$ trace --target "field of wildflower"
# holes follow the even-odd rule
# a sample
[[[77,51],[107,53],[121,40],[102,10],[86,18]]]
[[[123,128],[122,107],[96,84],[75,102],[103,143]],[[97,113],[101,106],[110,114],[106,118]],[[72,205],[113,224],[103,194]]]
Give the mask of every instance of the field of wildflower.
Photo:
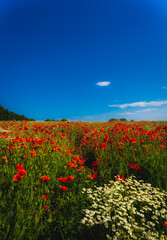
[[[129,122],[112,121],[106,122],[31,122],[15,121],[0,122],[0,240],[7,240],[79,240],[102,240],[109,239],[113,240],[140,239],[163,240],[167,239],[167,130],[167,122],[145,121],[137,122],[133,121]]]

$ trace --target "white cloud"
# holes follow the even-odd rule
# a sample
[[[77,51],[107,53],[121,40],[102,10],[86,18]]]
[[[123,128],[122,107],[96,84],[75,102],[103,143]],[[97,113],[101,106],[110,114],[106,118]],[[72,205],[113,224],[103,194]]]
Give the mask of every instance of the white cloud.
[[[163,100],[165,101],[155,101],[145,102],[147,101],[139,102],[129,103],[117,105],[107,105],[110,107],[118,107],[123,109],[127,107],[139,107],[154,106],[160,106],[166,104],[167,104],[167,100]]]
[[[118,114],[125,115],[132,115],[138,113],[147,112],[159,110],[160,109],[154,108],[152,109],[148,109],[140,110],[132,112],[120,113]]]
[[[96,83],[96,85],[101,86],[106,86],[110,85],[110,82],[108,81],[103,81],[105,82],[100,82]]]
[[[132,112],[123,113],[117,112],[121,110],[118,110],[110,112],[102,113],[94,115],[84,116],[76,116],[70,117],[72,118],[67,120],[72,121],[90,121],[88,122],[97,121],[107,121],[112,118],[120,119],[120,115],[122,117],[128,118],[126,119],[131,120],[133,117],[133,120],[138,120],[136,121],[144,120],[153,121],[151,120],[158,121],[162,120],[166,121],[167,119],[167,109],[164,105],[164,107],[157,109],[159,108],[149,108]]]
[[[138,113],[139,112],[147,112],[151,111],[160,110],[158,108],[155,108],[151,109],[147,109],[135,111]]]
[[[167,87],[165,86],[161,87],[164,89],[167,89]]]

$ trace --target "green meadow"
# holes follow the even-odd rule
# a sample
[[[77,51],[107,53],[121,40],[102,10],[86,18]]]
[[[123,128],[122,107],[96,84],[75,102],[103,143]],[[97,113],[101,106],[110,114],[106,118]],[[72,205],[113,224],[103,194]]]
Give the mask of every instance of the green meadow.
[[[93,240],[110,239],[115,240],[138,239],[161,239],[167,239],[167,173],[167,122],[146,121],[136,122],[119,121],[97,122],[53,122],[4,121],[0,123],[0,240]]]

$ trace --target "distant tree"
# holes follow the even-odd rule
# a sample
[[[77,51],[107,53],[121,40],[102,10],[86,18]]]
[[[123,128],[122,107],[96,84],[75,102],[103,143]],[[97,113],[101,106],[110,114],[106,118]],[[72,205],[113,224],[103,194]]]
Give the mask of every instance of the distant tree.
[[[55,121],[52,119],[48,118],[44,121]]]
[[[69,121],[65,118],[62,118],[61,121]]]
[[[120,118],[120,121],[128,121],[124,118]]]
[[[110,121],[118,121],[118,119],[112,118],[110,119],[108,120]]]
[[[34,121],[34,119],[30,119],[24,116],[25,115],[16,114],[15,112],[9,111],[6,109],[4,109],[0,104],[0,121],[7,121],[12,120],[16,119],[14,120],[18,120],[22,121],[23,120]]]

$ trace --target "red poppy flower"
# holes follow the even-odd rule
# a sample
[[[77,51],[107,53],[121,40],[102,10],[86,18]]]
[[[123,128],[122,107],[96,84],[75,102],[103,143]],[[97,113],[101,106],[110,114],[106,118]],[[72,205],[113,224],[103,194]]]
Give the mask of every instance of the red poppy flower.
[[[135,165],[132,167],[136,170],[141,170],[141,167],[137,166],[139,165]]]
[[[95,167],[97,166],[97,161],[93,161],[92,166]]]
[[[93,179],[98,178],[98,174],[93,174]]]
[[[58,145],[54,147],[52,151],[56,151],[56,150],[60,151],[61,149],[62,148]]]
[[[68,180],[70,181],[74,180],[74,177],[72,176],[68,176]]]
[[[126,180],[122,175],[117,175],[116,178],[116,180],[120,180],[119,179],[123,181],[127,181]]]
[[[1,138],[4,139],[8,138],[9,134],[8,135],[5,131],[3,134],[2,132]]]
[[[44,195],[41,197],[45,200],[47,200],[49,198],[48,195]]]
[[[49,181],[51,179],[47,176],[43,176],[40,178],[41,182],[41,183]]]
[[[20,181],[21,180],[23,176],[22,176],[18,174],[19,175],[15,175],[13,178],[13,181]]]
[[[87,175],[89,176],[88,179],[93,179],[93,175],[91,174]]]
[[[48,210],[49,206],[47,205],[45,205],[44,208],[46,210]]]
[[[58,181],[60,182],[64,181],[63,180],[62,176],[61,178],[57,178]]]
[[[131,141],[130,139],[131,143],[136,143],[137,141],[137,139],[131,139]]]
[[[140,168],[137,164],[136,166],[136,162],[132,162],[134,163],[128,163],[128,166],[135,169],[136,170],[141,170],[141,166]],[[134,164],[135,164],[135,165],[134,166]]]
[[[103,142],[100,146],[101,148],[106,149],[107,145],[104,143]]]
[[[16,148],[12,145],[11,145],[6,149],[14,149]]]
[[[71,162],[69,164],[68,162],[68,167],[75,168],[79,166],[75,164],[74,164]]]
[[[18,174],[21,176],[25,175],[27,172],[23,169],[19,169]]]
[[[62,186],[61,185],[60,190],[64,192],[65,191],[69,188],[65,186]]]
[[[7,157],[5,155],[3,158],[5,162],[8,162]]]
[[[35,151],[30,151],[31,155],[31,157],[36,156],[37,152],[38,151],[33,150]]]
[[[24,168],[22,164],[17,164],[16,169],[14,170],[18,171],[22,169],[23,171],[24,169]]]
[[[98,174],[89,174],[88,177],[89,175],[88,179],[94,179],[98,178]]]
[[[68,181],[68,177],[64,177],[66,178],[62,178],[62,182],[65,183]]]
[[[164,222],[164,227],[167,228],[167,222]]]

